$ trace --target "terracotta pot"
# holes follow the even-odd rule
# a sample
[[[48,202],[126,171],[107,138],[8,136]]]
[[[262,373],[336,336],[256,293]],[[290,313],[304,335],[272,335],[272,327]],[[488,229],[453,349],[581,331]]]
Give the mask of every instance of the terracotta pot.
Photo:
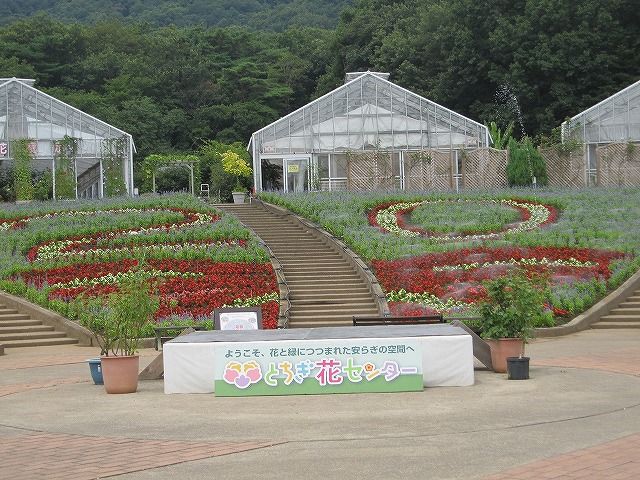
[[[112,394],[135,393],[137,390],[139,366],[139,356],[101,356],[103,379],[106,392]]]
[[[516,338],[504,338],[502,339],[487,339],[486,342],[490,345],[492,363],[494,371],[498,373],[507,373],[507,357],[519,357],[524,351],[524,344],[522,339]]]

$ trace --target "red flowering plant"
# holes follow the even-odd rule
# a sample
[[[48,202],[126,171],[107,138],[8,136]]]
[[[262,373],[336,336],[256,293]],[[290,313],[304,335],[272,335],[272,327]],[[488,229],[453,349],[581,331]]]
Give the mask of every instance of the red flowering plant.
[[[557,280],[564,281],[569,277],[582,281],[608,279],[610,275],[609,265],[612,260],[622,258],[625,254],[602,250],[559,247],[507,247],[499,248],[477,247],[430,254],[398,260],[373,260],[372,265],[377,278],[386,292],[388,300],[392,303],[392,311],[398,311],[397,302],[413,304],[418,303],[440,312],[459,311],[483,300],[487,295],[483,282],[507,275],[515,270],[523,270],[530,275],[547,275],[549,285]]]
[[[141,281],[156,286],[159,298],[153,317],[157,323],[171,317],[186,322],[201,322],[211,318],[214,309],[225,306],[259,306],[262,310],[264,328],[276,328],[279,309],[278,285],[266,251],[259,246],[252,234],[233,219],[190,199],[180,201],[198,208],[167,206],[167,199],[127,204],[112,208],[37,213],[32,215],[6,219],[2,224],[3,230],[25,229],[22,245],[32,239],[38,240],[23,250],[28,264],[5,269],[3,283],[20,292],[39,291],[30,297],[65,314],[78,315],[72,308],[63,306],[79,297],[93,299],[98,303],[119,293],[122,286]],[[64,228],[52,228],[58,222],[64,222]]]

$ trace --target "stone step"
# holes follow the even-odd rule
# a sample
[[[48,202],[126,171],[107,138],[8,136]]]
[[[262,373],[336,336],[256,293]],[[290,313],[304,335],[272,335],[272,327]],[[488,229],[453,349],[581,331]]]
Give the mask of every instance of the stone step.
[[[257,228],[253,229],[255,233],[265,240],[278,240],[288,238],[293,238],[300,237],[304,240],[308,240],[309,238],[304,230],[293,228],[281,226],[274,226],[271,228],[265,229],[261,228]]]
[[[365,305],[337,306],[331,306],[321,307],[315,306],[301,307],[293,305],[289,312],[290,318],[299,318],[303,316],[312,316],[316,318],[322,318],[328,315],[344,315],[348,316],[359,315],[369,315],[376,316],[378,313],[378,309],[372,304]]]
[[[294,320],[298,322],[309,321],[315,321],[317,320],[322,321],[347,320],[351,321],[353,315],[366,315],[377,316],[378,314],[377,308],[359,311],[355,310],[351,312],[341,312],[329,313],[325,312],[307,313],[309,312],[302,313],[290,312],[290,320]]]
[[[354,271],[349,265],[333,263],[331,264],[326,264],[319,262],[321,263],[309,264],[297,265],[285,264],[284,269],[285,273],[288,272],[310,271],[323,272],[341,272],[349,270]]]
[[[289,261],[284,261],[280,263],[284,267],[285,271],[294,270],[307,269],[324,268],[322,269],[333,268],[341,268],[345,267],[344,261],[337,260],[325,261],[321,261],[309,259],[308,261],[304,262],[298,262],[294,263]]]
[[[42,325],[42,322],[38,320],[29,319],[27,320],[6,320],[0,322],[0,326],[3,327],[31,326]]]
[[[306,250],[312,249],[317,250],[325,250],[326,246],[323,242],[317,241],[308,240],[300,241],[279,240],[277,241],[264,241],[272,250],[282,249],[286,248],[287,251],[298,252],[302,252]]]
[[[10,313],[8,314],[0,314],[0,324],[5,321],[24,320],[30,319],[30,316],[25,314],[15,313]]]
[[[640,329],[640,320],[635,322],[597,322],[591,325],[591,328],[596,329],[629,329],[631,328],[636,329]]]
[[[17,340],[2,342],[5,348],[25,347],[46,346],[63,345],[74,344],[78,343],[78,340],[70,338],[56,338],[54,339],[45,339],[23,340]]]
[[[321,283],[319,282],[293,281],[287,281],[287,284],[292,292],[299,293],[321,293],[325,294],[344,293],[352,292],[356,288],[353,283],[333,282],[329,281]],[[358,293],[368,289],[364,283],[357,285]]]
[[[622,307],[624,308],[617,307],[619,308],[612,309],[610,313],[610,314],[619,315],[617,314],[624,315],[632,315],[636,316],[640,319],[640,308],[628,308]]]
[[[340,308],[348,302],[349,305],[366,305],[368,306],[375,305],[371,297],[367,296],[364,296],[360,298],[352,298],[354,297],[338,299],[334,298],[318,299],[307,299],[293,298],[290,296],[289,298],[292,304],[292,308],[299,309],[302,307],[311,307],[316,308],[320,307],[325,308],[333,307]]]
[[[312,265],[337,265],[341,266],[346,265],[344,258],[340,255],[336,253],[328,253],[320,254],[317,255],[309,256],[303,258],[296,256],[289,258],[283,259],[283,265],[299,266]]]
[[[314,287],[321,288],[338,288],[344,291],[349,291],[350,287],[365,285],[361,282],[360,277],[355,275],[330,276],[332,277],[319,278],[307,276],[285,276],[285,279],[288,285],[292,287],[298,287],[303,286],[306,288]]]
[[[24,340],[49,339],[65,338],[66,334],[63,332],[59,332],[53,331],[51,332],[36,332],[14,333],[0,333],[0,343],[5,343],[5,341]]]
[[[41,332],[49,331],[53,331],[55,327],[44,325],[34,325],[32,326],[11,326],[7,327],[1,326],[0,329],[0,336],[4,334],[13,333]]]
[[[346,299],[351,299],[355,300],[362,299],[371,299],[371,295],[369,291],[365,286],[356,291],[342,292],[344,291],[334,292],[324,292],[310,291],[306,292],[302,290],[296,290],[290,293],[290,299],[298,301],[342,301]]]
[[[640,302],[640,295],[634,294],[626,299],[627,302],[632,302],[637,303],[635,302]]]
[[[636,308],[640,309],[640,301],[636,302],[627,302],[629,301],[619,304],[617,308]]]
[[[373,303],[364,303],[360,305],[302,305],[302,306],[292,303],[291,310],[289,310],[289,316],[292,318],[298,318],[302,315],[312,315],[320,318],[326,315],[371,315],[378,316],[378,310]]]
[[[620,315],[611,314],[603,316],[599,320],[599,322],[631,322],[640,321],[640,317],[636,315]]]
[[[347,277],[360,280],[359,275],[352,269],[346,267],[339,270],[329,270],[317,271],[309,269],[299,270],[290,270],[284,269],[285,278],[289,279],[289,278],[298,280],[307,277],[314,279],[322,280],[341,279]]]
[[[284,269],[284,274],[286,279],[297,280],[303,278],[308,278],[312,279],[321,278],[330,278],[334,279],[351,278],[355,281],[359,280],[360,277],[352,270],[342,269],[344,270],[327,270],[321,271],[308,269],[291,271],[291,270]]]
[[[321,261],[325,259],[330,260],[340,259],[344,261],[340,255],[336,253],[326,251],[328,252],[305,252],[302,254],[295,254],[287,252],[278,253],[278,257],[282,262],[296,261],[300,262],[317,261]]]
[[[18,310],[6,307],[0,307],[0,315],[11,314],[15,314],[19,313]]]
[[[311,328],[328,327],[349,326],[353,325],[351,318],[345,318],[346,319],[330,321],[330,322],[320,320],[308,321],[300,321],[290,320],[289,325],[290,328]]]

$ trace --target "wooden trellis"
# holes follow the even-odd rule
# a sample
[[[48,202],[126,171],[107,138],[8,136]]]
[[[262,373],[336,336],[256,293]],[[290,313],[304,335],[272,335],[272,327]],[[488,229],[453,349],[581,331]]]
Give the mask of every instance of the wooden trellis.
[[[547,176],[549,186],[567,188],[583,188],[587,186],[586,167],[586,159],[583,148],[578,149],[568,153],[560,153],[557,148],[551,147],[540,149],[538,150],[544,158],[546,163]]]
[[[602,186],[640,186],[640,144],[628,143],[613,143],[596,147],[597,169],[597,185]]]

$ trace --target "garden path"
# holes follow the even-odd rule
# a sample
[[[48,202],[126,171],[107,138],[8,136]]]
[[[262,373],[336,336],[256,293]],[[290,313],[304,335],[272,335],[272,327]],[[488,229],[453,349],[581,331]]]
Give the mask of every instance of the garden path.
[[[343,257],[337,246],[332,245],[319,233],[299,223],[292,217],[285,214],[279,215],[257,204],[247,204],[231,205],[215,205],[222,210],[235,216],[262,239],[283,267],[282,271],[289,289],[289,298],[291,307],[289,313],[289,327],[307,327],[351,325],[353,315],[378,315],[379,311],[368,284]]]

